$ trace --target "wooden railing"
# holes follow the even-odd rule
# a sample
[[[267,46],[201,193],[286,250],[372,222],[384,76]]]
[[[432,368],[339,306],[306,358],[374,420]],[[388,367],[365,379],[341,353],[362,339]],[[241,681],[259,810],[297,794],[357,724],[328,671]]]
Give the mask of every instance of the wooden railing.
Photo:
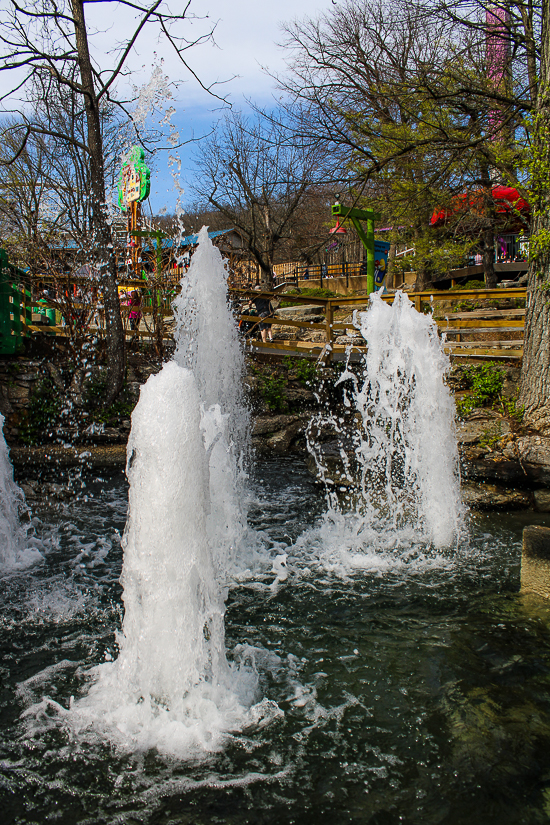
[[[502,309],[489,309],[467,312],[450,312],[437,321],[439,329],[446,339],[444,349],[455,357],[517,359],[523,356],[523,336],[515,338],[502,338],[503,333],[523,333],[525,308]],[[287,341],[262,342],[255,340],[249,343],[249,350],[274,355],[284,355],[293,354],[318,358],[324,362],[346,359],[350,345],[338,345],[338,335],[351,327],[351,322],[334,321],[334,314],[338,309],[365,310],[369,304],[367,296],[327,298],[307,298],[300,296],[292,296],[284,293],[284,301],[299,306],[319,306],[325,318],[323,323],[291,319],[275,316],[269,319],[270,323],[278,326],[320,331],[324,331],[323,342]],[[463,302],[468,300],[525,299],[527,291],[523,288],[489,290],[456,290],[436,292],[430,291],[408,294],[419,312],[439,301]],[[235,290],[234,294],[243,298],[265,297],[271,300],[282,297],[273,293],[242,290]],[[240,315],[242,321],[259,325],[259,317],[251,315]],[[352,344],[351,349],[352,356],[365,350],[365,346]],[[382,295],[384,302],[392,303],[396,294]]]
[[[351,321],[335,320],[335,313],[341,310],[367,310],[368,296],[324,298],[298,296],[269,292],[231,290],[232,301],[236,302],[262,297],[272,300],[283,299],[286,303],[297,306],[319,306],[323,321],[294,320],[276,316],[270,318],[269,322],[280,327],[320,332],[322,340],[317,342],[294,340],[289,341],[277,340],[272,343],[255,340],[246,341],[249,351],[278,356],[292,354],[320,359],[326,362],[345,359],[349,345],[338,344],[338,337],[353,326]],[[437,320],[439,330],[445,337],[445,350],[455,357],[517,359],[522,357],[525,308],[520,307],[505,309],[480,309],[467,312],[449,312]],[[472,300],[526,299],[526,291],[523,287],[492,290],[472,290],[430,291],[408,294],[417,310],[421,311],[440,301],[462,302]],[[122,306],[121,311],[128,337],[152,339],[155,333],[148,321],[149,329],[129,330],[127,319],[132,307]],[[43,331],[63,336],[67,330],[61,326],[39,327],[31,323],[28,327],[30,332]],[[166,318],[173,316],[168,301],[162,301],[156,313]],[[257,315],[240,314],[238,319],[257,327],[260,321]],[[141,305],[141,314],[147,318],[153,315],[153,307]],[[352,357],[365,350],[364,346],[351,344]],[[395,294],[381,296],[386,303],[393,303]],[[100,335],[103,331],[100,323],[96,328]],[[165,336],[170,339],[171,333],[166,330]]]

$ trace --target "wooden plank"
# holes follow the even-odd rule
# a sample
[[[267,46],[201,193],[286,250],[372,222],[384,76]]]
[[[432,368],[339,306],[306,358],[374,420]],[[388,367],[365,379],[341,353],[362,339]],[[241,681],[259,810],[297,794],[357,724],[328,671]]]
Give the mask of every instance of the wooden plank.
[[[445,346],[458,346],[466,348],[484,347],[488,348],[493,347],[501,347],[521,348],[523,345],[523,339],[509,340],[505,340],[493,339],[495,340],[483,341],[475,340],[455,342],[453,341],[444,341]]]
[[[295,327],[307,329],[312,329],[325,330],[326,326],[324,323],[315,323],[304,321],[297,321],[289,319],[281,319],[275,316],[263,320],[274,325]],[[262,319],[257,316],[240,315],[240,320],[242,320],[259,324]]]
[[[446,313],[444,317],[446,319],[463,319],[480,318],[487,319],[507,317],[525,317],[526,309],[520,309],[486,310],[475,310],[468,312]]]
[[[488,320],[485,324],[481,318],[471,320],[461,319],[444,319],[447,324],[446,329],[458,328],[463,329],[478,329],[482,331],[485,329],[510,328],[524,328],[524,319],[518,319],[508,318]],[[444,329],[442,320],[437,322],[439,328]]]
[[[463,299],[480,298],[484,299],[495,298],[503,299],[508,298],[526,298],[526,287],[518,287],[516,288],[506,288],[494,289],[448,290],[440,291],[436,290],[413,293],[407,293],[408,297],[412,299],[418,296],[425,301],[429,301],[432,297],[434,301],[441,300],[446,300],[457,301]],[[386,294],[381,297],[386,302],[392,303],[396,294]],[[345,298],[345,302],[352,300]]]
[[[492,358],[515,359],[521,359],[523,356],[523,349],[517,350],[483,349],[472,349],[468,350],[454,349],[452,350],[445,347],[445,352],[450,355],[457,357],[472,358],[483,357]]]
[[[503,358],[508,355],[514,358],[521,358],[523,354],[523,347],[513,349],[512,347],[508,348],[494,347],[464,347],[460,344],[453,346],[450,344],[444,344],[444,351],[453,355],[460,355],[461,353],[473,357],[477,355],[492,355]]]

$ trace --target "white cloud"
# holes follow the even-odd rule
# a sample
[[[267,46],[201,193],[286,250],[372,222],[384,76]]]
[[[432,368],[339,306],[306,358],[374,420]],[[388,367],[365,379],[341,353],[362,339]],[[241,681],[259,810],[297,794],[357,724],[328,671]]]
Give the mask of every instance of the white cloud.
[[[205,33],[215,24],[215,44],[208,42],[195,46],[184,54],[190,65],[205,87],[217,81],[229,81],[214,89],[238,107],[246,106],[245,98],[267,104],[276,91],[275,83],[262,67],[274,73],[284,71],[284,53],[277,45],[282,39],[281,23],[306,17],[314,17],[331,7],[331,0],[219,0],[193,0],[190,10],[198,19],[185,21],[180,27],[191,40]],[[129,75],[119,83],[117,91],[125,96],[131,97],[133,87],[143,87],[149,82],[155,65],[163,59],[163,71],[170,80],[182,82],[179,89],[174,91],[174,99],[165,105],[174,105],[176,112],[173,119],[184,139],[204,134],[220,115],[220,104],[205,92],[158,35],[158,30],[152,25],[144,30],[128,60]],[[109,69],[114,63],[113,49],[132,33],[136,21],[127,8],[115,2],[95,2],[85,6],[93,57],[98,66]],[[191,149],[182,149],[181,154],[185,178],[192,178]],[[0,92],[5,93],[15,82],[11,72],[0,72]],[[156,174],[158,189],[166,190],[170,177],[159,171],[164,162],[160,157]],[[171,10],[176,13],[186,5],[186,0],[170,0]],[[152,192],[155,207],[159,202]],[[0,10],[6,1],[0,0]]]

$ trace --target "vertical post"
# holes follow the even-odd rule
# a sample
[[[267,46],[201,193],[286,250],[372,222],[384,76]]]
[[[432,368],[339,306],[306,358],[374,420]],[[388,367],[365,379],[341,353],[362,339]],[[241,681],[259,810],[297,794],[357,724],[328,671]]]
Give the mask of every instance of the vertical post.
[[[12,334],[14,323],[16,319],[15,313],[20,309],[14,305],[14,290],[12,284],[12,273],[5,250],[0,250],[0,352],[4,354],[14,354],[19,347],[20,341]],[[12,320],[12,312],[15,318]]]
[[[22,334],[21,315],[22,308],[21,305],[21,294],[20,285],[11,283],[13,317],[12,326],[14,341],[14,351],[20,348],[21,342]]]
[[[325,323],[326,343],[330,348],[325,358],[325,362],[328,363],[332,360],[333,334],[333,327],[334,311],[330,298],[326,305],[326,319]]]
[[[370,295],[374,290],[375,259],[374,252],[374,219],[369,219],[366,221],[367,225],[367,232],[366,234],[368,243],[367,246],[367,293]]]
[[[10,309],[9,294],[10,289],[7,253],[2,249],[0,249],[0,352],[3,354],[9,353],[10,340],[11,334]]]
[[[32,324],[32,299],[31,292],[25,289],[24,294],[24,307],[25,323],[24,334],[27,335],[29,334],[28,329],[29,325]]]

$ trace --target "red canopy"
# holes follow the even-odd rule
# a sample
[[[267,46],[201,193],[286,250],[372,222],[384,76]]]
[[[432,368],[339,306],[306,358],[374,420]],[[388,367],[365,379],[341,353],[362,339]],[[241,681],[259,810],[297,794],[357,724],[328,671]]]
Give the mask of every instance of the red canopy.
[[[473,192],[463,193],[454,197],[450,208],[435,210],[429,223],[433,227],[443,226],[451,217],[467,211],[482,213],[484,204],[484,194],[480,189]],[[498,185],[492,188],[492,195],[497,214],[505,215],[509,213],[515,213],[519,212],[524,215],[530,215],[530,205],[519,193],[516,188]]]

